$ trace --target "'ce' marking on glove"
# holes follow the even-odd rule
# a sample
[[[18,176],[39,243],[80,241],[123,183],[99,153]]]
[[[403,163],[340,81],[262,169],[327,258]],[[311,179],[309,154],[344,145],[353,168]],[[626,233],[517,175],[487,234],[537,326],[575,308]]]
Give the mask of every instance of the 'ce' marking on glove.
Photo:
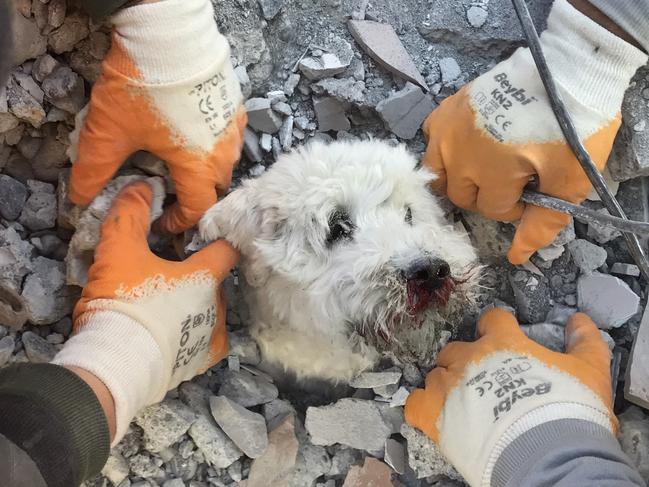
[[[205,98],[200,100],[199,105],[199,110],[204,114],[209,114],[209,113],[214,111],[214,108],[212,104],[211,95],[209,95]],[[206,111],[204,107],[206,107],[208,111]]]
[[[476,390],[478,393],[481,398],[484,395],[485,391],[485,388],[481,387],[477,387]],[[482,384],[484,385],[489,384],[489,386],[486,390],[489,391],[493,388],[493,383],[489,381],[486,381]]]
[[[507,131],[508,127],[512,126],[512,122],[508,121],[506,121],[502,122],[501,120],[505,118],[505,115],[500,114],[495,117],[495,122],[500,125],[503,131]]]

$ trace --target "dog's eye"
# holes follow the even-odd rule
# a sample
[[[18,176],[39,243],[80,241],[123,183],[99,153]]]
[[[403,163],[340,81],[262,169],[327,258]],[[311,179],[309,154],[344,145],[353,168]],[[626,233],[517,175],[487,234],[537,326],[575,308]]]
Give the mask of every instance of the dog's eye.
[[[327,245],[330,246],[339,241],[347,239],[351,239],[354,229],[355,228],[348,213],[344,210],[338,209],[329,217],[329,230],[326,241]]]
[[[410,207],[408,207],[410,206],[406,207],[405,220],[409,225],[412,225],[412,211]]]

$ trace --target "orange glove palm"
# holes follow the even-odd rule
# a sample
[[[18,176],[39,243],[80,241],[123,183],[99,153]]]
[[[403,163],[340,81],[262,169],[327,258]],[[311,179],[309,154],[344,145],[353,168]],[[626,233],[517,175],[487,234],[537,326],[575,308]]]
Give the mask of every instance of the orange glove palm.
[[[566,331],[567,354],[553,352],[533,342],[526,337],[511,314],[501,309],[494,309],[484,314],[478,324],[479,339],[473,343],[455,342],[446,346],[438,356],[437,367],[427,377],[425,390],[415,390],[408,398],[405,414],[408,423],[420,429],[439,445],[442,452],[472,486],[488,485],[494,464],[505,448],[526,431],[544,422],[569,418],[590,421],[613,431],[618,427],[613,413],[610,371],[610,353],[597,328],[586,315],[577,314],[572,317]]]
[[[114,17],[113,45],[104,62],[102,75],[93,89],[88,115],[80,134],[78,159],[73,165],[70,184],[70,199],[76,204],[88,204],[114,174],[129,155],[139,150],[148,150],[166,162],[176,186],[178,203],[166,211],[157,224],[159,230],[178,233],[194,225],[206,210],[216,202],[216,191],[225,192],[229,187],[233,166],[240,157],[246,118],[238,81],[230,63],[228,43],[218,31],[213,19],[213,9],[209,0],[169,0],[127,8]]]

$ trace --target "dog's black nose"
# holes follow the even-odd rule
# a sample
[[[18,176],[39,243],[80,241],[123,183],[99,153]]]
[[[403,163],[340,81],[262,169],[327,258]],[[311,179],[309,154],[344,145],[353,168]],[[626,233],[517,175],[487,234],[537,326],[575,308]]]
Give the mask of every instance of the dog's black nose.
[[[435,258],[423,258],[417,260],[408,267],[404,272],[404,277],[409,281],[413,281],[421,283],[441,283],[442,281],[450,276],[450,267],[448,263],[441,259]]]

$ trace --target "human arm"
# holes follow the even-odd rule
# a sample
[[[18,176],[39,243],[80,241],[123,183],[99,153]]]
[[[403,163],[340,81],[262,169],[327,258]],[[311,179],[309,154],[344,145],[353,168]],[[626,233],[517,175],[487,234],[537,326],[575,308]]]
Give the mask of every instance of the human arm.
[[[522,47],[510,57],[447,99],[430,116],[423,126],[429,141],[423,163],[440,176],[433,186],[462,208],[479,212],[489,218],[505,221],[520,221],[508,257],[513,264],[522,264],[537,250],[550,244],[569,220],[568,216],[520,202],[521,193],[532,177],[538,178],[538,191],[576,203],[582,202],[592,187],[567,143],[556,120],[529,50]],[[629,81],[638,68],[648,60],[646,54],[578,11],[565,0],[555,0],[548,21],[548,27],[541,37],[542,48],[562,96],[574,120],[578,133],[599,169],[604,169],[620,124],[620,109]]]
[[[116,444],[123,436],[131,420],[140,409],[161,400],[166,392],[218,362],[227,352],[227,337],[225,329],[225,307],[220,285],[239,256],[226,242],[215,242],[183,262],[169,262],[153,255],[147,244],[153,190],[147,183],[141,182],[126,187],[118,196],[102,227],[101,238],[89,276],[89,281],[74,312],[74,334],[50,364],[23,364],[10,366],[0,371],[0,448],[6,448],[14,457],[0,457],[0,471],[34,478],[34,467],[50,486],[71,487],[98,473],[104,464],[111,444]]]
[[[583,314],[574,314],[566,329],[566,354],[552,352],[533,342],[523,334],[515,318],[505,310],[495,309],[484,314],[478,324],[478,340],[471,343],[453,342],[440,353],[436,368],[427,376],[425,389],[414,391],[407,400],[405,413],[408,423],[419,428],[438,444],[442,452],[472,486],[579,485],[644,485],[640,477],[630,466],[614,437],[618,422],[613,413],[610,372],[610,353],[593,322]],[[601,481],[593,484],[588,479]]]

